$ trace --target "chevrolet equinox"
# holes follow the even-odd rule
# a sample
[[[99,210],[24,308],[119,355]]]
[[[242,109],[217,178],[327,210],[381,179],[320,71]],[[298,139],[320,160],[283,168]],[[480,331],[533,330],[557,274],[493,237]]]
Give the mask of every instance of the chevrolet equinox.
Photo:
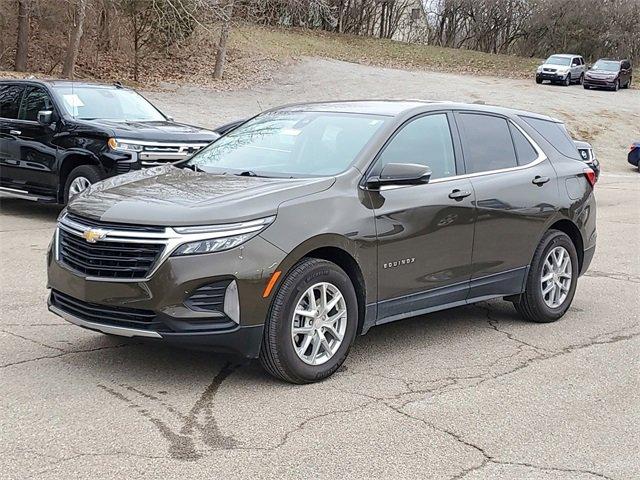
[[[477,105],[412,101],[350,101],[285,106],[264,112],[227,133],[186,161],[129,173],[99,182],[75,197],[61,214],[48,256],[49,309],[72,323],[107,334],[154,339],[181,346],[230,352],[258,359],[269,373],[292,383],[316,382],[334,373],[344,361],[355,338],[375,325],[493,298],[509,300],[526,320],[551,323],[564,315],[573,300],[579,275],[588,268],[596,246],[595,174],[583,161],[561,122],[525,111]]]

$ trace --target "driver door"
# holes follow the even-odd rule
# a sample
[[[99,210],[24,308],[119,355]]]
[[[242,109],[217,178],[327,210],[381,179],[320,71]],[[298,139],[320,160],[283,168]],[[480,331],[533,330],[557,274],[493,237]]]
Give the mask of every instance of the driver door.
[[[469,179],[455,177],[461,172],[461,156],[458,138],[452,134],[453,121],[450,112],[439,112],[417,117],[407,122],[397,131],[378,156],[368,176],[378,175],[386,163],[410,163],[430,166],[432,173],[429,183],[418,185],[390,186],[368,190],[374,208],[377,236],[378,260],[378,324],[434,310],[445,305],[452,306],[464,304],[469,286],[475,215],[473,190]]]

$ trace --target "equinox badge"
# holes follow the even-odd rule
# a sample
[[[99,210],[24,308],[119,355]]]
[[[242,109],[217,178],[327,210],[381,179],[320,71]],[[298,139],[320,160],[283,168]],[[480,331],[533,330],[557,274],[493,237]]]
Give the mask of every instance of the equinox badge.
[[[82,232],[82,237],[89,243],[95,243],[99,240],[104,239],[108,234],[108,230],[96,229],[88,229]]]

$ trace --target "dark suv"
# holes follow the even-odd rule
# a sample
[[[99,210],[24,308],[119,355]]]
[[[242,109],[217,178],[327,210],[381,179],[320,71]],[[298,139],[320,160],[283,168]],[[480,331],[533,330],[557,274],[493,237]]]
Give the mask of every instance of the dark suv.
[[[153,339],[179,345],[233,352],[259,359],[274,376],[296,383],[314,382],[330,375],[344,362],[354,338],[378,324],[498,297],[511,301],[526,320],[549,323],[562,317],[572,303],[579,275],[588,269],[596,246],[595,172],[584,163],[562,124],[548,117],[509,109],[476,105],[398,101],[353,101],[296,105],[270,110],[240,125],[183,163],[131,173],[106,180],[75,197],[61,214],[48,256],[49,309],[72,323],[104,333]]]
[[[622,88],[629,88],[631,85],[633,72],[630,60],[599,59],[588,71],[585,76],[583,84],[585,89],[596,88],[605,88],[616,91]]]
[[[105,85],[60,81],[11,80],[0,82],[0,192],[14,196],[47,202],[63,203],[93,183],[116,174],[186,158],[218,137],[215,132],[174,122],[136,92],[118,85]]]

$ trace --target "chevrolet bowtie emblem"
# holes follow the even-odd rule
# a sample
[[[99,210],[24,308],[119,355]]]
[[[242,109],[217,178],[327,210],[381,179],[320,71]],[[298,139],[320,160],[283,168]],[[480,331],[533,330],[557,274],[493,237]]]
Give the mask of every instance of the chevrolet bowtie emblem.
[[[100,229],[88,229],[82,232],[82,237],[89,243],[95,243],[99,240],[103,239],[108,235],[108,231]]]

